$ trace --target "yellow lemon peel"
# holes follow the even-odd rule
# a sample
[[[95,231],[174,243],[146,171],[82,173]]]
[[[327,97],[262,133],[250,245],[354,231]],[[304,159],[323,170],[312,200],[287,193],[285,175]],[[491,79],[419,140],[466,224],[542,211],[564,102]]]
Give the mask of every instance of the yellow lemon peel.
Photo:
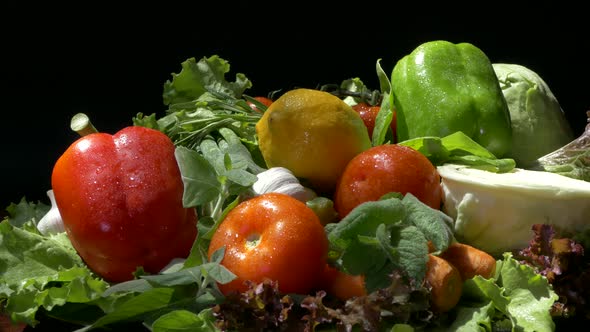
[[[274,101],[258,122],[256,126],[260,149],[268,167],[286,167],[296,176],[307,180],[312,188],[321,192],[331,192],[334,188],[347,163],[359,153],[369,148],[371,144],[367,129],[359,115],[347,104],[339,98],[327,92],[312,89],[298,88],[287,92]]]

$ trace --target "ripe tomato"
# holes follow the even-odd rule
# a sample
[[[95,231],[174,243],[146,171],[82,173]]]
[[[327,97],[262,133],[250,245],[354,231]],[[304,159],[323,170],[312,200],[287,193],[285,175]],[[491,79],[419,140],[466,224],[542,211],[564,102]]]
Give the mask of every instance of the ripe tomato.
[[[442,194],[440,183],[440,176],[434,165],[421,153],[411,148],[395,144],[385,144],[379,146],[375,146],[360,153],[348,163],[338,183],[334,196],[334,206],[340,217],[345,217],[355,206],[368,201],[375,201],[385,194],[392,192],[398,192],[402,194],[411,193],[424,203],[435,209],[440,209]]]
[[[359,114],[368,130],[369,137],[372,137],[373,132],[377,115],[381,109],[380,105],[372,106],[365,102],[361,102],[351,107]],[[396,139],[396,114],[394,111],[391,123],[390,122],[390,127],[392,131],[394,140]]]
[[[267,107],[269,107],[272,103],[273,102],[270,98],[259,96],[253,98],[255,99],[255,100],[261,103]],[[255,111],[262,112],[253,102],[247,101],[248,105]]]
[[[279,193],[267,193],[242,202],[229,212],[212,237],[208,251],[209,258],[217,250],[225,245],[225,254],[221,264],[237,275],[236,279],[227,284],[218,285],[224,294],[234,291],[245,291],[247,287],[244,281],[249,280],[260,284],[266,278],[277,281],[280,292],[306,294],[317,286],[319,278],[326,264],[328,241],[323,227],[315,213],[302,202],[288,195]]]

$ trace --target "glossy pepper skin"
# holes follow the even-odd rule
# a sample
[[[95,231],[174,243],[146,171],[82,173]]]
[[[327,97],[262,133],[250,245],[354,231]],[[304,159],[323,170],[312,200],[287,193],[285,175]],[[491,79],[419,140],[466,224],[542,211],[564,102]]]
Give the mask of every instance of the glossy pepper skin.
[[[197,234],[197,216],[194,208],[184,208],[182,204],[183,186],[179,169],[174,156],[174,145],[166,135],[156,130],[132,125],[121,130],[114,135],[103,133],[96,133],[84,136],[75,141],[57,160],[52,173],[52,189],[68,235],[73,245],[90,269],[109,282],[119,282],[133,279],[132,273],[141,265],[146,272],[157,273],[175,257],[187,257]]]
[[[504,156],[510,151],[512,134],[509,110],[490,60],[480,49],[469,43],[456,44],[442,40],[425,42],[396,63],[392,72],[391,81],[392,87],[391,102],[395,105],[397,112],[397,138],[401,141],[417,137],[430,136],[443,137],[460,130],[498,157]]]

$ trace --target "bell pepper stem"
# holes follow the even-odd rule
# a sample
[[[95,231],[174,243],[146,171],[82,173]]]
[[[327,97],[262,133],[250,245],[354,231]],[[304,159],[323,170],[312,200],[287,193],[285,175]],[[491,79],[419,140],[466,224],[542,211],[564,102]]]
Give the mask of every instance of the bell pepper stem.
[[[85,136],[94,133],[98,132],[97,130],[91,122],[89,118],[86,114],[82,113],[78,113],[73,116],[71,120],[70,126],[72,130],[76,132],[81,136]]]

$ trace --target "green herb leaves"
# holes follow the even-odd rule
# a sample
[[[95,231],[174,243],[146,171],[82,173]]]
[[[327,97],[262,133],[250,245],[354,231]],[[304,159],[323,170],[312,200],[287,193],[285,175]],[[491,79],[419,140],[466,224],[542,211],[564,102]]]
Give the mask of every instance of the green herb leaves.
[[[326,230],[330,244],[330,255],[331,263],[352,274],[361,274],[365,275],[367,291],[371,292],[377,289],[387,287],[391,282],[390,276],[394,270],[400,271],[408,278],[417,284],[421,283],[424,277],[428,252],[428,241],[432,241],[435,248],[442,251],[454,240],[450,226],[451,219],[439,211],[431,208],[421,202],[411,194],[406,194],[402,200],[398,197],[384,198],[378,201],[364,203],[355,208],[344,218],[339,222],[326,225]]]
[[[163,96],[164,104],[169,105],[185,102],[189,102],[197,98],[202,94],[209,90],[222,91],[235,96],[241,95],[246,89],[251,87],[252,83],[241,73],[236,74],[236,82],[227,82],[224,75],[229,72],[230,66],[228,62],[216,55],[209,57],[205,57],[197,62],[195,58],[190,58],[182,63],[182,71],[178,74],[173,74],[173,80],[165,82]]]
[[[515,163],[514,159],[508,158],[497,159],[493,154],[466,135],[460,131],[441,138],[432,136],[415,138],[403,141],[398,143],[415,149],[424,155],[435,165],[441,165],[445,163],[452,163],[465,165],[469,165],[470,167],[498,173],[502,173],[510,171],[515,168]]]
[[[184,185],[183,204],[188,207],[196,207],[200,218],[197,240],[189,258],[189,266],[197,265],[208,261],[205,256],[210,238],[223,217],[235,204],[239,200],[241,195],[246,193],[257,180],[256,174],[263,169],[253,161],[250,154],[234,132],[226,127],[220,130],[222,138],[216,141],[211,137],[202,141],[199,147],[200,153],[182,146],[177,147],[175,153]]]
[[[173,79],[164,83],[164,104],[168,106],[165,116],[156,119],[155,115],[145,116],[140,112],[133,120],[134,124],[157,129],[163,132],[172,139],[177,146],[183,146],[197,150],[202,140],[209,136],[218,137],[218,131],[223,128],[228,128],[235,132],[249,148],[257,149],[254,126],[262,114],[252,109],[248,104],[244,91],[252,86],[251,82],[241,73],[237,73],[235,82],[226,82],[225,75],[229,70],[229,63],[215,55],[196,62],[193,57],[182,63],[182,71],[178,74],[173,74]]]

